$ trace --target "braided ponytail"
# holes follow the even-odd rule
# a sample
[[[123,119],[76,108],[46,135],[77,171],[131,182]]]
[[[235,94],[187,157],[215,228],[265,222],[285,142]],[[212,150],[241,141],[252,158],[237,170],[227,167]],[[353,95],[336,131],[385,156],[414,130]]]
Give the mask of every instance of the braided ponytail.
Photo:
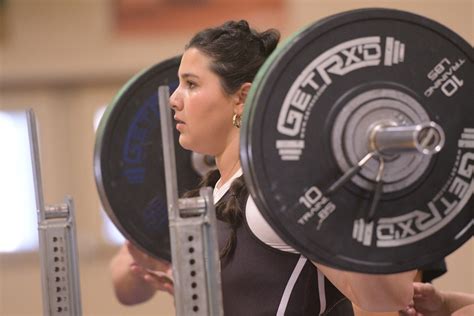
[[[231,229],[231,233],[227,242],[223,249],[221,249],[220,254],[221,259],[231,259],[237,243],[236,232],[242,223],[245,205],[241,205],[239,201],[246,201],[246,197],[248,196],[248,191],[243,176],[241,176],[233,180],[228,193],[216,205],[216,218],[228,224]],[[218,170],[213,170],[204,176],[198,188],[187,192],[182,196],[186,198],[199,196],[200,187],[205,187],[207,186],[214,187],[220,177],[220,174]]]

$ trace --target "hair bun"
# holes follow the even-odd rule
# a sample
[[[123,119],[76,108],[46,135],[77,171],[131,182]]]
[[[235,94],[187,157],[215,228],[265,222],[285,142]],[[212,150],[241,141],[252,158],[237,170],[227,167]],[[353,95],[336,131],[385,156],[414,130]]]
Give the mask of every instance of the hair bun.
[[[252,33],[252,32],[248,23],[246,20],[241,20],[239,21],[228,21],[223,24],[222,29],[232,36],[236,36],[238,37],[244,35],[244,36]]]
[[[235,22],[238,27],[242,30],[248,31],[248,32],[250,31],[250,27],[247,21],[245,20],[241,20],[237,22]]]
[[[220,26],[206,29],[196,34],[186,46],[186,49],[193,47],[199,50],[210,58],[210,69],[221,78],[222,87],[226,93],[231,94],[235,93],[244,83],[253,81],[258,70],[277,45],[281,34],[276,29],[270,29],[263,32],[258,32],[249,26],[248,22],[244,20],[238,21],[229,21]]]
[[[264,54],[267,56],[271,54],[272,52],[276,47],[278,43],[280,38],[280,34],[278,30],[274,29],[269,29],[265,31],[260,33],[259,32],[259,37],[264,49]]]

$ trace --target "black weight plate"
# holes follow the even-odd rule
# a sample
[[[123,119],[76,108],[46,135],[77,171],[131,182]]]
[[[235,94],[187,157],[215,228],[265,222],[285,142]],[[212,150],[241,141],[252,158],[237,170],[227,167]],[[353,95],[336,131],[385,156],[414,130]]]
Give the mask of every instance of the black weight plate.
[[[241,157],[245,178],[255,202],[268,222],[285,241],[310,259],[345,270],[369,273],[391,273],[409,270],[441,259],[459,247],[473,235],[474,177],[474,89],[473,48],[456,34],[440,24],[420,16],[401,11],[384,9],[364,9],[338,14],[313,24],[295,35],[273,53],[257,75],[247,101],[241,133]],[[350,182],[329,197],[324,193],[346,170],[338,163],[333,149],[339,145],[331,138],[338,130],[333,128],[350,99],[378,89],[399,92],[419,105],[421,111],[443,128],[446,138],[444,149],[431,158],[417,178],[401,188],[384,192],[372,223],[364,221],[374,190]]]
[[[178,72],[180,57],[176,57],[160,63],[138,74],[126,83],[107,108],[101,121],[97,132],[94,157],[95,178],[101,200],[107,214],[123,235],[138,247],[155,257],[171,261],[165,179],[158,99],[158,86],[169,85],[171,94],[178,85]],[[201,178],[192,167],[191,152],[183,149],[178,142],[179,133],[174,128],[174,137],[179,194],[196,187]]]

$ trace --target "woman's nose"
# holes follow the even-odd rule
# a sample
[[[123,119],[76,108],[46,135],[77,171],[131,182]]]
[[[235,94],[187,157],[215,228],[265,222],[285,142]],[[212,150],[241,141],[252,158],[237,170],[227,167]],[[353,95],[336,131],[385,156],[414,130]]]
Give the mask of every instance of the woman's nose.
[[[180,107],[179,90],[179,85],[170,97],[170,106],[174,111],[180,110],[181,106]]]

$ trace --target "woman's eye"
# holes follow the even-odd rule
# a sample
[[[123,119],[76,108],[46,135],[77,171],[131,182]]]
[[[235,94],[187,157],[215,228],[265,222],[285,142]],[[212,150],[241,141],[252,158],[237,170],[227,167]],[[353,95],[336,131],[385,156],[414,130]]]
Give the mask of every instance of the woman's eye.
[[[187,84],[188,88],[192,88],[191,89],[195,87],[197,85],[195,83],[191,81],[187,81]]]

